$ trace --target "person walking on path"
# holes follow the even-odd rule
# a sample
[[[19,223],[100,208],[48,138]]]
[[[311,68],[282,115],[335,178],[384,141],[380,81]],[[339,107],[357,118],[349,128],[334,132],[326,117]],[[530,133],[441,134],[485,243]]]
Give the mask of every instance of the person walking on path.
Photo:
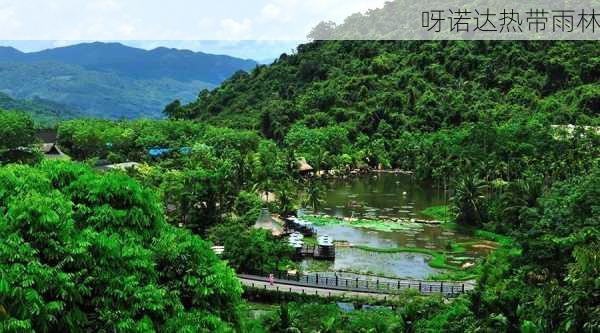
[[[274,274],[269,274],[269,275],[268,279],[271,286],[274,286]]]

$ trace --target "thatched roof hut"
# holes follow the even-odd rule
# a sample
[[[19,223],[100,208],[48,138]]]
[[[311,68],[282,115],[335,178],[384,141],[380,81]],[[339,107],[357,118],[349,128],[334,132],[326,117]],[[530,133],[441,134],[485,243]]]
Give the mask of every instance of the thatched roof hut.
[[[39,146],[40,151],[43,153],[46,158],[51,159],[69,159],[69,157],[61,151],[57,144],[53,143],[44,143]]]
[[[301,173],[309,173],[313,171],[314,171],[313,167],[307,163],[306,159],[303,157],[299,159],[297,163],[298,165],[298,171]]]

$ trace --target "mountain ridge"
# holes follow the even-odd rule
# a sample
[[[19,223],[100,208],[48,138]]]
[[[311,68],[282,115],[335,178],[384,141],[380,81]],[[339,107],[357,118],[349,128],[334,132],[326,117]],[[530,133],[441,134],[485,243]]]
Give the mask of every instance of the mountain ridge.
[[[181,81],[201,81],[213,84],[219,84],[237,71],[241,70],[248,71],[254,68],[258,63],[254,60],[238,58],[226,55],[219,55],[172,48],[160,47],[148,50],[127,46],[120,43],[90,42],[32,52],[22,52],[16,49],[9,47],[0,48],[0,62],[10,61],[24,63],[47,62],[58,62],[66,64],[81,66],[85,69],[103,72],[113,72],[120,75],[136,79],[156,79],[169,78]]]
[[[201,90],[214,88],[235,73],[247,71],[256,67],[257,62],[228,56],[159,47],[152,50],[147,50],[131,47],[118,43],[93,42],[27,53],[11,47],[0,47],[0,91],[17,100],[32,100],[37,98],[58,103],[68,109],[78,110],[82,116],[115,119],[161,118],[163,107],[176,98],[185,103],[193,101]]]

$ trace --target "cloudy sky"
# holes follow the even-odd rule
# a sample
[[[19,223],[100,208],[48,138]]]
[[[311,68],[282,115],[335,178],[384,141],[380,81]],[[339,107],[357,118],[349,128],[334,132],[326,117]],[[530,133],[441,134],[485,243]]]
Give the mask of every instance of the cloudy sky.
[[[167,46],[260,59],[273,58],[283,52],[287,52],[306,36],[317,23],[324,20],[332,20],[338,23],[351,14],[383,6],[385,0],[178,0],[27,0],[0,0],[0,40],[5,45],[11,45],[28,52],[50,47],[68,45],[78,41],[134,41],[125,44],[147,48],[158,46]]]

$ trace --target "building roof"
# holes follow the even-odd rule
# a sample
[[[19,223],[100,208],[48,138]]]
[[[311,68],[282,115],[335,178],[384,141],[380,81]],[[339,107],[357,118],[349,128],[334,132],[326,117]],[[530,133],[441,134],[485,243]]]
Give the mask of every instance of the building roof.
[[[161,156],[169,154],[173,152],[178,152],[183,155],[187,155],[191,154],[193,150],[192,149],[191,147],[182,147],[177,149],[171,148],[153,148],[148,150],[148,154],[152,157],[161,157]]]
[[[62,151],[58,146],[57,144],[53,143],[46,143],[39,145],[39,147],[40,151],[44,154],[46,158],[53,159],[68,159],[69,157],[65,154]]]
[[[311,172],[314,170],[312,166],[308,164],[305,158],[303,157],[297,161],[298,165],[298,171],[301,172]]]
[[[222,255],[223,254],[225,250],[224,246],[215,246],[211,247],[211,248],[215,254],[220,255]]]

